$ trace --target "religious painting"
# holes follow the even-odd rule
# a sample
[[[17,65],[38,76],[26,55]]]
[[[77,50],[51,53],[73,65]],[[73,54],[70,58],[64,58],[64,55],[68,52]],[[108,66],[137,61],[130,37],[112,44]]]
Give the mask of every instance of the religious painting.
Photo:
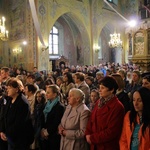
[[[128,39],[129,41],[129,55],[132,55],[132,34],[129,33]]]
[[[25,10],[24,6],[25,2],[21,0],[13,0],[10,2],[11,8],[11,9],[9,13],[10,13],[10,27],[11,31],[10,34],[10,39],[13,40],[17,40],[25,38],[25,24],[26,26],[25,19]]]
[[[135,34],[134,39],[134,51],[135,55],[143,55],[144,53],[144,33],[142,31],[139,31]]]

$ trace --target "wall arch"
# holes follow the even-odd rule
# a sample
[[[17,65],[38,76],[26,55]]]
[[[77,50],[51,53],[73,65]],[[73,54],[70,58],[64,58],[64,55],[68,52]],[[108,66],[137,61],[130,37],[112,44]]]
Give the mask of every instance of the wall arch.
[[[57,25],[61,26],[63,33],[63,39],[62,37],[63,42],[60,48],[60,55],[64,55],[66,58],[70,60],[70,65],[82,65],[86,64],[89,65],[91,64],[91,60],[89,60],[89,56],[91,55],[90,48],[90,41],[88,33],[85,26],[84,25],[76,15],[72,13],[65,13],[58,18],[53,25]],[[67,30],[66,28],[67,26]]]
[[[110,34],[113,34],[114,32],[118,32],[116,33],[120,32],[116,30],[114,24],[108,22],[102,29],[100,33],[98,41],[101,42],[100,45],[101,43],[100,47],[101,62],[111,62],[120,63],[121,65],[122,61],[122,48],[110,48],[108,43],[110,40]]]

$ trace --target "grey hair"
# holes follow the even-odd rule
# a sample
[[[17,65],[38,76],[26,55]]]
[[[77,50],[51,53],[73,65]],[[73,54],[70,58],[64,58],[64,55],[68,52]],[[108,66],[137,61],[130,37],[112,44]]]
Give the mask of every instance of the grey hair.
[[[79,97],[80,98],[79,103],[83,102],[84,104],[85,100],[85,95],[83,91],[79,89],[75,88],[72,88],[72,90],[71,88],[69,92],[73,92],[75,96],[75,97]]]

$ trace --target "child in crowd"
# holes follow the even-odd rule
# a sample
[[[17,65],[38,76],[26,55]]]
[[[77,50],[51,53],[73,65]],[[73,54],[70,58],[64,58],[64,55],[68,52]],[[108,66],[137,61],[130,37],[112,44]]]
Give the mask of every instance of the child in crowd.
[[[98,90],[94,89],[93,89],[90,94],[90,101],[89,106],[88,106],[91,111],[92,111],[97,101],[100,97]]]

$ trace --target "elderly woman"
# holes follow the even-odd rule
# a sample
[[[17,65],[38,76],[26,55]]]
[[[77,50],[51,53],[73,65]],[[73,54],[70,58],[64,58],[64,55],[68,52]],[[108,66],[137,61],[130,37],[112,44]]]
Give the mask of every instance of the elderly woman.
[[[61,136],[61,143],[60,150],[86,150],[87,148],[87,144],[85,138],[85,131],[88,120],[89,119],[90,111],[84,103],[85,94],[79,89],[73,88],[69,91],[68,103],[70,104],[66,107],[66,110],[62,118],[61,123],[59,126],[58,131],[59,129],[59,133]]]
[[[86,135],[87,142],[90,144],[91,150],[119,150],[119,138],[121,134],[122,125],[123,121],[124,113],[124,108],[123,106],[116,96],[116,91],[118,88],[117,82],[116,81],[113,77],[109,76],[105,76],[100,82],[99,90],[101,98],[100,96],[100,98],[95,105],[87,125],[87,128],[85,133]]]

